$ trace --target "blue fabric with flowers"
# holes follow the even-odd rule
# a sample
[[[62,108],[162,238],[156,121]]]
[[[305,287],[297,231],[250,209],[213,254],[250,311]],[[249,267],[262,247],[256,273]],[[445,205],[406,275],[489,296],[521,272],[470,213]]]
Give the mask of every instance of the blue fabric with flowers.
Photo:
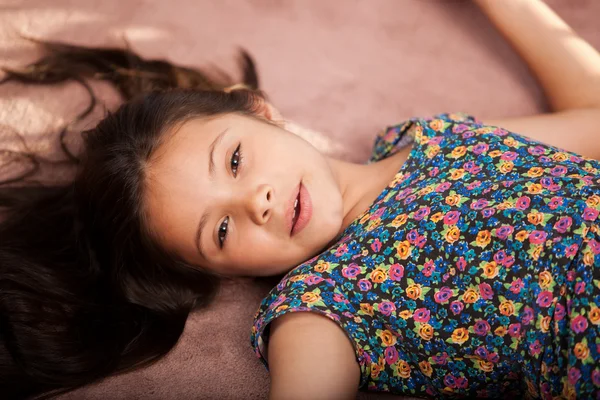
[[[389,156],[405,145],[414,141],[409,157],[389,185],[363,214],[349,225],[335,245],[289,272],[263,301],[255,317],[251,341],[257,355],[269,368],[263,354],[268,341],[269,322],[289,312],[315,312],[329,318],[342,328],[353,345],[361,372],[360,389],[408,395],[444,397],[600,398],[600,227],[597,221],[600,209],[600,162],[482,123],[465,114],[445,114],[426,119],[416,118],[384,130],[376,138],[371,163]]]

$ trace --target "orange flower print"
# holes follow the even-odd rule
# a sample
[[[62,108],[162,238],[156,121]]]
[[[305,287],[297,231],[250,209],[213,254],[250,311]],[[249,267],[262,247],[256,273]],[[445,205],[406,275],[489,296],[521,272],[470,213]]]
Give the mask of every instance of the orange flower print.
[[[544,172],[544,168],[535,166],[537,167],[532,167],[527,171],[526,175],[530,177],[535,178],[541,176]]]
[[[396,341],[396,336],[389,330],[384,330],[379,334],[383,346],[387,347],[395,345],[397,340]]]
[[[328,270],[330,266],[330,263],[322,260],[319,260],[315,266],[314,269],[316,272],[324,272]]]
[[[397,364],[397,368],[398,374],[401,378],[409,378],[411,374],[411,369],[409,365],[406,361],[402,360],[399,360]]]
[[[581,360],[585,360],[589,355],[590,351],[586,343],[580,342],[574,346],[573,354],[574,352],[575,357]]]
[[[444,218],[444,214],[442,212],[438,212],[432,215],[431,214],[430,220],[436,223],[442,219]]]
[[[542,192],[543,188],[541,184],[537,183],[533,183],[528,186],[528,193],[537,194]]]
[[[387,278],[387,273],[384,269],[380,268],[377,268],[372,271],[370,275],[370,279],[375,283],[380,283],[384,282]]]
[[[569,157],[568,154],[567,154],[563,152],[558,152],[554,154],[551,157],[553,161],[560,162],[566,161]]]
[[[445,236],[446,241],[450,243],[454,243],[456,241],[460,238],[460,231],[458,227],[454,226],[452,226],[447,232]]]
[[[488,361],[479,359],[477,362],[479,369],[485,372],[490,372],[492,371],[494,366],[493,363],[492,363]]]
[[[415,284],[408,286],[406,289],[406,293],[409,298],[414,300],[415,299],[419,298],[421,294],[421,288],[420,284]]]
[[[484,270],[483,274],[484,274],[486,278],[490,279],[495,278],[498,274],[498,269],[497,264],[494,260],[490,262],[485,264],[484,266]]]
[[[400,242],[397,247],[397,253],[399,258],[403,260],[407,259],[410,253],[411,247],[411,246],[408,240],[403,240],[405,241]]]
[[[301,296],[301,300],[306,303],[308,304],[312,304],[321,300],[321,298],[320,294],[312,292],[306,292]]]
[[[445,203],[451,206],[454,206],[460,202],[461,196],[458,194],[453,194],[446,196]]]
[[[538,274],[538,280],[539,284],[542,289],[546,289],[549,288],[553,281],[553,277],[549,271],[543,271]]]
[[[459,158],[463,156],[466,152],[467,150],[466,146],[462,145],[454,148],[450,156],[453,158]]]
[[[442,131],[444,124],[444,122],[440,119],[434,119],[429,123],[429,127],[435,131],[438,132]]]
[[[506,327],[502,326],[500,326],[494,330],[494,334],[498,336],[504,336],[507,332],[507,331]]]
[[[599,325],[600,323],[600,308],[598,307],[593,306],[589,312],[588,315],[588,317],[591,323],[595,325]]]
[[[491,232],[488,230],[483,230],[478,233],[476,240],[476,244],[481,247],[483,248],[487,246],[490,243],[491,239]]]
[[[488,155],[493,158],[493,157],[497,157],[503,154],[503,151],[499,150],[494,150],[489,152],[488,151]]]
[[[527,218],[529,223],[536,225],[542,223],[544,219],[544,214],[541,212],[534,211],[527,214]]]
[[[461,168],[457,169],[456,169],[451,172],[450,179],[455,180],[457,180],[463,177],[465,173],[465,170]]]
[[[411,317],[412,317],[412,312],[409,310],[404,310],[399,313],[399,315],[400,317],[406,320],[407,319]]]
[[[423,323],[419,329],[419,334],[422,339],[428,341],[432,339],[433,335],[433,327],[426,323],[424,325]]]
[[[365,303],[361,303],[360,305],[360,309],[362,313],[372,316],[374,315],[373,307],[371,304]]]
[[[505,161],[499,165],[498,170],[502,173],[507,173],[511,171],[514,167],[514,163],[511,161]]]
[[[527,239],[528,235],[529,237],[529,232],[525,230],[521,230],[515,235],[515,239],[520,241],[522,242]]]
[[[478,292],[473,289],[469,288],[465,292],[462,297],[464,302],[467,303],[474,303],[478,300],[480,296]]]
[[[550,324],[551,318],[550,316],[545,316],[541,318],[540,323],[540,330],[544,333],[549,332],[550,328]]]
[[[514,314],[515,310],[512,300],[506,300],[500,304],[499,309],[500,313],[506,316],[510,316]]]
[[[422,373],[428,377],[431,377],[433,371],[432,368],[431,364],[427,361],[423,360],[418,364],[420,369]]]
[[[459,344],[463,344],[465,342],[469,339],[469,333],[467,329],[465,328],[456,328],[453,332],[451,336],[453,343]]]
[[[400,214],[391,222],[391,226],[396,228],[401,226],[407,222],[408,218],[407,214]]]
[[[599,205],[600,203],[600,196],[599,196],[595,194],[593,195],[592,195],[586,199],[586,205],[589,207],[593,208]]]

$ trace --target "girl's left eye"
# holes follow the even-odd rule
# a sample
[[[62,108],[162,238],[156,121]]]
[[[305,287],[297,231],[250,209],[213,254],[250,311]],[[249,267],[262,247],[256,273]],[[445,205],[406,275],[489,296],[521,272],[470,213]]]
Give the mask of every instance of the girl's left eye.
[[[241,165],[242,158],[241,147],[241,142],[237,147],[232,155],[230,162],[231,170],[235,178],[236,177],[237,177],[238,170]]]

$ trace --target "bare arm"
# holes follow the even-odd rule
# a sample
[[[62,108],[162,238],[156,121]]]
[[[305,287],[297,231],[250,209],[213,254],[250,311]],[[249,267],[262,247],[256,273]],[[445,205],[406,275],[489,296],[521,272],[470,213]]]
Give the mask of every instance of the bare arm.
[[[529,117],[483,120],[487,123],[500,126],[548,144],[552,145],[593,158],[600,159],[600,136],[597,131],[600,124],[600,54],[589,44],[580,37],[556,14],[542,0],[474,0],[503,35],[522,57],[531,69],[544,90],[554,113]]]
[[[355,399],[360,381],[360,369],[355,357],[354,349],[347,336],[336,323],[323,316],[309,312],[295,312],[277,318],[272,324],[268,349],[268,357],[271,380],[269,399],[280,400],[328,399],[335,400]]]

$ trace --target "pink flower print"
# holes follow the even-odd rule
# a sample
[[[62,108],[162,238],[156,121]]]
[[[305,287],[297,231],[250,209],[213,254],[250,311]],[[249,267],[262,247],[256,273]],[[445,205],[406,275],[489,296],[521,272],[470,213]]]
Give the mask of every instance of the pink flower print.
[[[513,226],[508,225],[504,225],[499,228],[496,229],[496,236],[501,239],[505,239],[510,235],[511,235],[514,230]]]
[[[597,217],[599,212],[598,211],[598,210],[592,208],[586,207],[584,210],[583,215],[583,219],[589,221],[594,221]]]
[[[495,211],[495,209],[493,208],[485,208],[485,209],[481,211],[483,217],[488,218],[493,215],[494,215]]]
[[[563,216],[565,217],[560,218],[553,226],[555,230],[561,233],[565,233],[572,224],[572,218],[568,216]]]
[[[478,356],[483,359],[487,359],[488,353],[487,349],[485,347],[481,346],[480,346],[476,348],[474,353]]]
[[[413,318],[415,322],[426,323],[430,320],[430,310],[425,308],[418,308],[413,314]]]
[[[508,255],[504,261],[503,264],[506,268],[510,268],[514,263],[515,262],[515,258],[511,255]]]
[[[481,283],[480,285],[479,283],[479,288],[480,294],[482,298],[488,300],[493,298],[494,293],[491,287],[488,283]]]
[[[540,181],[541,185],[546,188],[550,187],[551,186],[555,185],[555,184],[552,179],[553,178],[547,177],[543,177]]]
[[[336,254],[335,252],[336,257],[340,257],[347,252],[347,244],[343,243],[345,244],[341,244],[336,250]]]
[[[547,150],[543,147],[539,145],[537,145],[533,147],[530,147],[527,149],[529,153],[535,156],[537,156],[545,153],[546,151]]]
[[[494,254],[493,258],[496,263],[502,265],[506,257],[506,253],[505,250],[500,250]]]
[[[559,165],[557,166],[556,166],[550,171],[551,175],[555,176],[559,176],[563,175],[567,172],[567,168],[565,166]]]
[[[544,155],[545,156],[541,156],[540,155],[539,160],[543,163],[551,162],[553,160],[549,157]]]
[[[375,252],[377,253],[378,252],[381,250],[382,243],[381,242],[379,239],[375,239],[371,245],[371,249]]]
[[[547,237],[547,232],[538,230],[534,230],[529,236],[529,241],[533,244],[540,244],[544,243]]]
[[[551,198],[548,204],[548,207],[553,210],[554,210],[563,204],[563,198],[558,196],[556,196]]]
[[[361,269],[355,264],[350,264],[350,265],[342,269],[342,275],[346,278],[351,279],[356,277],[361,271]]]
[[[567,281],[571,282],[575,279],[576,275],[576,271],[574,270],[569,270],[567,273]]]
[[[392,365],[396,363],[398,359],[398,354],[396,349],[395,346],[390,346],[385,348],[384,353],[385,358],[386,362],[388,365]]]
[[[600,371],[599,369],[595,369],[592,373],[592,381],[595,386],[600,386]]]
[[[447,190],[451,187],[451,183],[446,181],[439,184],[435,189],[435,191],[439,193]]]
[[[568,380],[571,385],[575,385],[581,376],[581,374],[579,369],[574,367],[571,367],[568,372]]]
[[[459,211],[453,210],[449,212],[444,216],[444,224],[447,225],[451,225],[455,224],[458,220],[461,214]]]
[[[489,147],[486,143],[479,143],[473,147],[472,152],[475,154],[479,155],[487,151]]]
[[[404,267],[401,265],[396,263],[396,264],[391,265],[389,269],[389,275],[390,279],[396,281],[400,281],[402,278],[404,274]]]
[[[549,307],[553,300],[552,292],[548,291],[543,291],[538,294],[538,296],[536,302],[541,307],[545,307],[543,308]]]
[[[461,133],[467,130],[468,128],[468,126],[464,124],[458,124],[453,126],[452,131],[454,133]]]
[[[589,244],[591,248],[593,253],[596,255],[600,253],[600,243],[594,239],[589,240]]]
[[[429,215],[430,211],[430,207],[424,206],[426,207],[421,207],[414,215],[414,219],[416,220],[420,220]]]
[[[450,304],[450,308],[454,315],[456,315],[460,314],[464,307],[463,303],[459,301],[454,301]]]
[[[358,283],[359,289],[364,292],[369,291],[372,287],[372,285],[370,281],[365,279],[362,279],[358,281]]]
[[[493,353],[489,353],[487,357],[487,361],[494,363],[496,363],[499,361],[499,357],[497,353],[495,352],[491,352]]]
[[[563,319],[566,315],[566,311],[564,306],[560,303],[557,303],[555,307],[555,311],[553,317],[554,320],[559,321]]]
[[[474,181],[467,185],[467,189],[469,190],[473,190],[481,185],[481,182],[479,181]]]
[[[521,324],[519,323],[514,323],[509,325],[508,332],[509,336],[517,338],[520,336],[521,332]]]
[[[533,319],[534,315],[533,310],[531,307],[528,306],[524,307],[524,308],[522,320],[522,324],[525,325],[529,325]]]
[[[277,299],[271,304],[271,306],[273,309],[277,307],[283,303],[285,301],[286,297],[285,295],[279,295]]]
[[[533,356],[535,356],[540,353],[542,348],[541,344],[539,340],[535,340],[534,342],[530,344],[529,349],[530,354]]]
[[[386,209],[386,207],[380,207],[372,214],[371,219],[376,219],[381,217],[384,213]]]
[[[509,290],[514,293],[516,294],[520,293],[521,289],[525,286],[524,285],[521,278],[518,278],[512,282],[510,287]]]
[[[515,160],[518,156],[519,155],[515,152],[511,151],[507,151],[501,155],[500,159],[504,160],[511,161]]]
[[[434,260],[430,260],[425,263],[423,268],[422,271],[421,271],[424,276],[430,277],[435,270],[435,265],[433,261]]]
[[[575,294],[581,294],[585,292],[585,289],[586,283],[582,281],[580,281],[575,284]]]
[[[451,374],[447,374],[444,379],[444,383],[447,387],[454,388],[456,387],[456,378]]]
[[[305,279],[304,282],[308,285],[314,285],[319,283],[323,281],[324,280],[322,277],[314,275],[311,275]]]
[[[337,293],[333,295],[333,300],[337,303],[347,304],[350,302],[342,295]]]
[[[464,377],[458,377],[455,380],[455,384],[457,389],[458,388],[462,389],[467,388],[468,384],[468,380]]]
[[[485,335],[489,332],[490,328],[490,327],[489,323],[485,320],[478,320],[475,324],[473,328],[474,333],[480,336],[484,336]]]
[[[422,249],[426,243],[427,241],[427,239],[425,235],[419,235],[416,241],[416,246]]]
[[[484,208],[489,204],[488,200],[484,199],[479,199],[476,201],[471,203],[470,208],[476,210],[478,210]]]
[[[587,319],[586,317],[582,315],[578,315],[578,316],[571,320],[571,328],[577,333],[582,333],[587,329],[588,325]]]
[[[463,256],[461,256],[457,262],[457,267],[459,270],[460,271],[464,271],[465,268],[467,263]]]
[[[527,196],[523,196],[516,200],[515,207],[516,208],[520,210],[524,210],[528,208],[530,204],[530,198]]]
[[[389,301],[383,301],[385,302],[381,302],[378,306],[378,309],[382,314],[386,316],[390,316],[396,309],[395,304]]]
[[[441,143],[444,138],[443,136],[436,136],[432,138],[431,138],[428,143],[433,144],[437,144]]]
[[[555,184],[551,185],[547,188],[551,191],[557,191],[561,189],[563,187],[559,184]]]
[[[406,237],[407,239],[410,244],[414,244],[418,236],[418,232],[414,229],[413,229],[409,231]]]
[[[412,194],[410,195],[404,200],[404,204],[409,204],[415,200],[416,199],[416,195]]]
[[[438,365],[445,365],[447,362],[448,354],[445,352],[444,351],[441,355],[437,355],[432,357],[433,362]]]
[[[449,299],[449,298],[453,296],[452,290],[448,287],[443,286],[440,290],[436,292],[434,296],[434,300],[438,303],[442,304],[446,303]]]
[[[481,167],[480,167],[471,160],[469,160],[463,164],[463,168],[468,172],[472,174],[476,174],[481,171]]]
[[[431,171],[430,169],[429,176],[431,177],[435,177],[439,173],[439,169],[438,167],[434,167]]]

